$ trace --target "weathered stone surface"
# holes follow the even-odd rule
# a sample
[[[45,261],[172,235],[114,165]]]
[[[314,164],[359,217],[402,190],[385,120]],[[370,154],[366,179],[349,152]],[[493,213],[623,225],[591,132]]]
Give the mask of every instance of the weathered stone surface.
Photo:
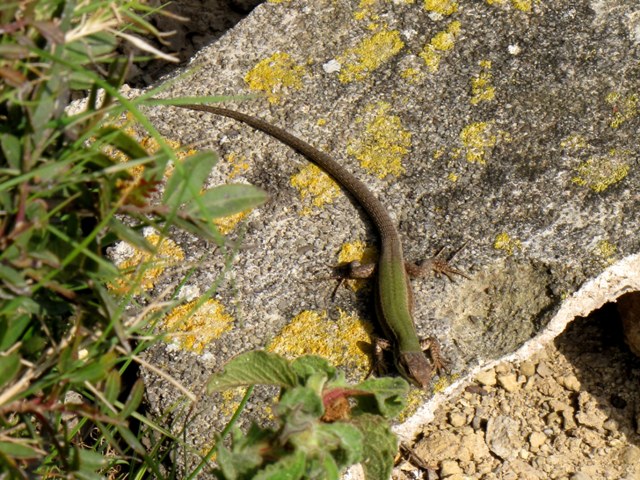
[[[582,315],[640,286],[638,275],[640,174],[638,161],[640,8],[635,0],[461,1],[371,3],[367,8],[354,2],[297,2],[262,5],[220,41],[199,53],[193,63],[196,72],[170,86],[165,95],[244,95],[266,86],[266,99],[242,103],[235,108],[269,120],[335,156],[371,187],[398,221],[408,259],[418,259],[442,246],[454,249],[468,242],[454,262],[471,276],[470,281],[415,280],[416,322],[420,334],[438,336],[455,372],[464,376],[504,356],[524,358],[561,332],[574,315]],[[155,347],[148,360],[169,370],[175,379],[197,392],[209,374],[236,353],[273,343],[295,356],[305,351],[325,353],[357,375],[367,371],[366,358],[358,351],[359,323],[348,315],[373,319],[368,295],[341,290],[333,302],[328,268],[346,242],[375,243],[375,233],[367,219],[343,194],[319,208],[290,185],[293,177],[308,164],[276,142],[235,123],[207,115],[164,108],[152,112],[160,129],[182,143],[213,147],[227,159],[213,171],[212,182],[247,181],[267,189],[273,197],[266,206],[250,214],[241,251],[234,257],[233,272],[217,288],[216,297],[233,320],[232,329],[192,353],[182,344]],[[231,400],[202,398],[196,411],[207,412],[188,426],[188,439],[199,449],[211,441],[210,434],[229,414]],[[215,251],[182,291],[186,300],[203,296],[224,271],[223,253]],[[151,373],[146,373],[150,402],[161,413],[181,397],[181,393]],[[443,397],[438,396],[418,409],[399,432],[411,437]],[[200,258],[206,246],[183,238],[187,261]],[[249,410],[258,417],[263,411],[260,399]],[[311,172],[310,184],[322,182]]]

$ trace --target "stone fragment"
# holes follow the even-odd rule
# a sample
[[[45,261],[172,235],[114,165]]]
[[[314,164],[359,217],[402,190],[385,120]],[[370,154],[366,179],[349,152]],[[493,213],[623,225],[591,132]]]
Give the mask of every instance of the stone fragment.
[[[467,423],[466,416],[460,412],[451,412],[449,415],[449,423],[454,427],[460,427],[466,424]]]
[[[481,385],[486,386],[495,386],[497,382],[496,376],[496,372],[493,368],[479,373],[476,377],[476,381],[480,383]]]
[[[443,460],[440,465],[440,472],[442,477],[447,478],[453,475],[458,475],[463,473],[463,471],[456,460]]]
[[[585,392],[581,392],[578,397],[579,409],[575,416],[577,422],[581,425],[589,427],[593,429],[599,430],[603,429],[603,424],[606,419],[607,421],[607,416],[603,411],[599,409],[595,400],[590,395]]]
[[[559,378],[558,381],[559,384],[568,390],[575,392],[579,392],[581,385],[579,381],[575,375],[566,375]]]
[[[497,379],[499,384],[508,392],[513,392],[519,388],[519,384],[515,373],[510,373],[505,375],[499,375]]]
[[[486,438],[486,442],[490,450],[496,455],[505,460],[510,460],[516,458],[520,450],[524,444],[524,440],[520,430],[520,424],[512,418],[507,416],[497,416],[489,419],[487,425]]]
[[[526,377],[530,377],[534,375],[536,371],[536,365],[531,361],[525,361],[520,364],[520,373]]]
[[[532,448],[532,449],[537,450],[546,442],[547,437],[544,433],[540,432],[533,432],[529,437],[529,442]]]

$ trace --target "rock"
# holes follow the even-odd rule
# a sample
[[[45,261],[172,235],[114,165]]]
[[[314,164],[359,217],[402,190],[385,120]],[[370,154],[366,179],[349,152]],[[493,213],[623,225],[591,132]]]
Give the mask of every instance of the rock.
[[[536,366],[534,362],[530,361],[525,361],[520,364],[520,373],[525,376],[527,377],[531,377],[535,374],[536,370]]]
[[[463,473],[463,472],[456,460],[443,460],[440,465],[440,473],[442,477],[447,478],[453,475],[459,475]]]
[[[510,460],[516,458],[520,450],[524,446],[524,441],[520,430],[520,426],[518,422],[511,418],[506,416],[497,416],[489,419],[487,425],[486,438],[486,442],[492,452],[504,460]]]
[[[466,417],[467,416],[459,412],[452,412],[449,416],[449,423],[454,427],[460,427],[466,424],[467,422]]]
[[[603,424],[608,417],[603,411],[599,409],[597,403],[585,392],[581,392],[578,397],[579,409],[575,416],[576,421],[580,424],[600,431],[603,427]]]
[[[531,448],[535,451],[546,442],[547,438],[547,437],[544,433],[540,432],[534,432],[530,434],[529,438],[529,442],[531,446]]]
[[[640,357],[640,292],[628,292],[617,299],[617,306],[619,314],[621,318],[626,342],[630,349],[635,355]]]
[[[495,369],[491,369],[481,372],[476,375],[475,380],[479,383],[484,386],[493,386],[497,384],[496,372]]]
[[[576,392],[580,391],[581,386],[579,381],[575,375],[566,375],[558,378],[558,383],[568,390]]]
[[[519,384],[515,373],[511,373],[504,375],[499,375],[497,378],[498,383],[508,392],[513,392],[519,388]]]

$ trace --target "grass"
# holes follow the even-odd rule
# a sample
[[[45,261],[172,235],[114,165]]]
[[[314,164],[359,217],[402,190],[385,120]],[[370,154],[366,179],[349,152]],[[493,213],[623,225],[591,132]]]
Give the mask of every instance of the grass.
[[[3,3],[0,10],[0,470],[12,478],[141,478],[149,475],[169,479],[176,475],[167,461],[182,445],[177,437],[143,413],[144,384],[136,377],[142,351],[160,339],[153,328],[169,307],[177,305],[175,291],[162,301],[137,294],[146,264],[134,268],[134,274],[125,276],[105,253],[118,241],[154,255],[170,230],[178,228],[223,245],[212,219],[245,209],[264,201],[264,193],[251,187],[230,185],[204,190],[206,179],[217,158],[205,151],[179,161],[176,151],[157,133],[142,111],[152,94],[132,100],[118,93],[131,63],[151,57],[173,59],[140,40],[142,34],[162,40],[162,35],[145,18],[155,10],[138,1],[95,1],[33,0]],[[159,147],[151,150],[118,122],[126,113]],[[131,42],[148,57],[124,58],[117,51],[122,42]],[[73,114],[68,111],[73,92],[85,93],[85,108]],[[147,240],[142,231],[152,228],[161,240],[154,244]],[[174,166],[170,181],[165,181],[168,166]]]

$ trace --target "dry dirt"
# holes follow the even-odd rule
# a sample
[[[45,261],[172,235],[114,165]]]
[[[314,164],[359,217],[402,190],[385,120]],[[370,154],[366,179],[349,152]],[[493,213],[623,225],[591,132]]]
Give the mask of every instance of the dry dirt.
[[[608,304],[587,318],[578,318],[569,325],[564,333],[534,358],[518,364],[504,363],[477,376],[474,383],[458,396],[440,407],[433,422],[426,426],[412,449],[415,456],[431,468],[419,468],[404,459],[396,468],[393,479],[479,479],[486,480],[501,479],[640,480],[640,359],[634,356],[624,342],[619,318],[614,304]]]

